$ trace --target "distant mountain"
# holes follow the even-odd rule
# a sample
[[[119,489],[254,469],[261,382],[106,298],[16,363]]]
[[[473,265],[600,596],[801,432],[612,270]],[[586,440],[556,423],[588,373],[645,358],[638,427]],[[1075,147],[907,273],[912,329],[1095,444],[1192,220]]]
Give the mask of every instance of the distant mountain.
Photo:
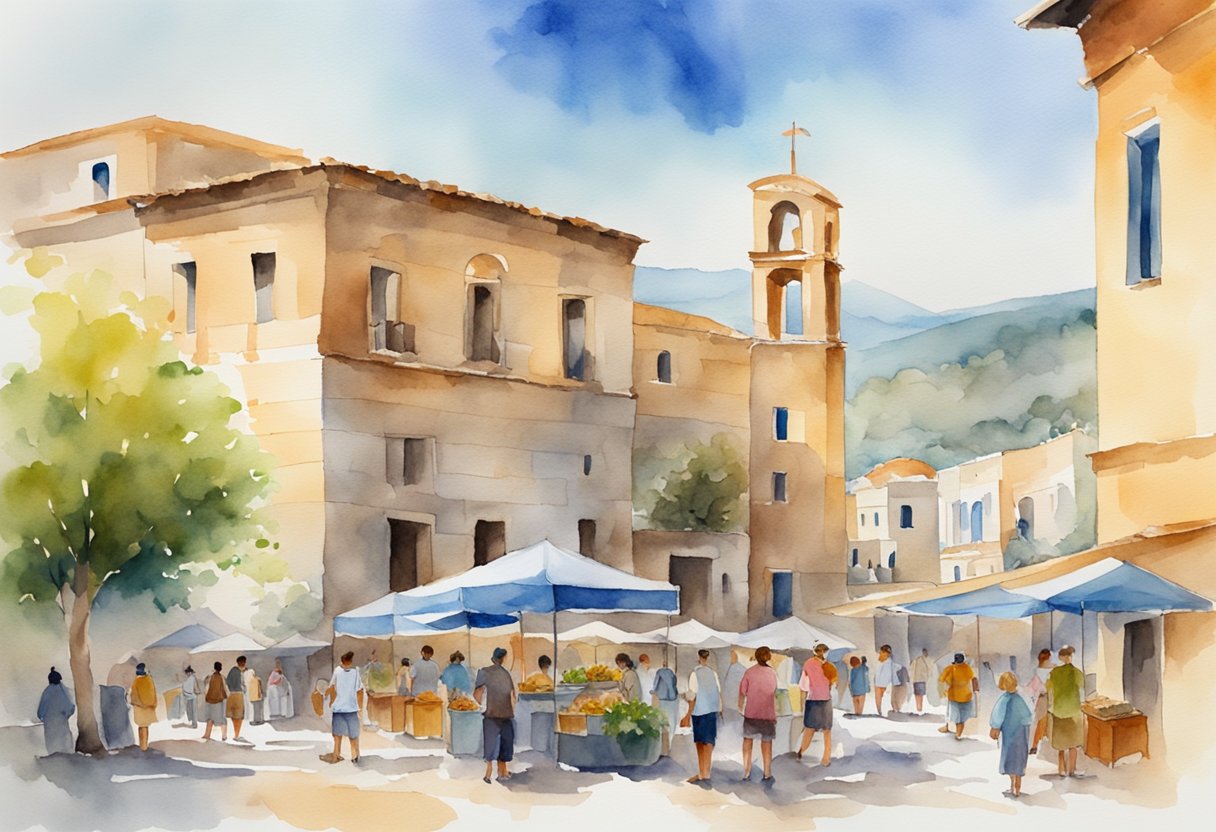
[[[740,269],[713,271],[703,271],[695,269],[668,269],[639,266],[635,269],[634,296],[637,301],[710,318],[745,333],[752,333],[750,272]]]

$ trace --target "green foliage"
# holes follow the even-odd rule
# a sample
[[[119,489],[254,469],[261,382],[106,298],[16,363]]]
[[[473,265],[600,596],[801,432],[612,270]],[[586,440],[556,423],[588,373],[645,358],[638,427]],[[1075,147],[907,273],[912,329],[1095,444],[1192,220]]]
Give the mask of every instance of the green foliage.
[[[919,458],[939,469],[997,451],[1033,446],[1075,426],[1097,427],[1094,312],[1085,308],[1062,322],[1050,316],[1024,324],[1001,326],[985,347],[956,362],[938,364],[934,369],[906,368],[889,377],[871,377],[861,386],[846,406],[846,465],[849,478],[860,476],[877,464],[899,456]]]
[[[605,712],[603,719],[603,733],[608,736],[616,736],[618,740],[629,735],[648,738],[658,738],[667,723],[665,715],[659,709],[640,701],[624,701],[612,704]]]
[[[698,441],[682,445],[666,453],[657,446],[635,452],[634,505],[640,526],[658,529],[723,532],[742,531],[745,526],[746,508],[744,499],[748,486],[748,473],[738,441],[730,434],[720,433],[713,436],[708,444]]]
[[[0,482],[0,536],[13,548],[4,558],[3,591],[24,600],[55,601],[80,566],[88,569],[88,592],[150,593],[157,606],[186,605],[190,587],[214,581],[214,572],[198,564],[237,571],[258,581],[278,581],[285,576],[285,563],[268,549],[258,549],[254,541],[265,538],[267,522],[259,508],[271,489],[271,460],[252,437],[233,428],[231,418],[242,408],[216,376],[183,362],[168,334],[168,305],[159,299],[141,300],[127,293],[115,309],[109,276],[94,272],[67,277],[63,291],[42,291],[34,297],[30,323],[41,338],[39,361],[36,369],[16,368],[0,393],[0,442],[11,466]]]
[[[277,641],[298,633],[308,632],[319,626],[323,613],[322,601],[319,596],[311,592],[307,584],[295,583],[290,585],[284,593],[268,592],[263,596],[251,621],[253,627]]]

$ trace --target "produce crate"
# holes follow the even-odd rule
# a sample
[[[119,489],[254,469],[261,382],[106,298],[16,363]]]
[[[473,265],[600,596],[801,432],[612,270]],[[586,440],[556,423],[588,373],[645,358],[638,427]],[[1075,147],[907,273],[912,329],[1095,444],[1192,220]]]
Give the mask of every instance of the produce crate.
[[[368,698],[367,707],[369,719],[374,722],[383,730],[396,733],[404,730],[406,725],[406,697],[395,694],[371,693]]]
[[[444,704],[440,702],[419,702],[415,700],[407,704],[404,731],[416,738],[443,737],[443,720]]]
[[[558,729],[559,733],[582,735],[588,734],[588,717],[584,714],[559,713],[557,714],[558,720]]]

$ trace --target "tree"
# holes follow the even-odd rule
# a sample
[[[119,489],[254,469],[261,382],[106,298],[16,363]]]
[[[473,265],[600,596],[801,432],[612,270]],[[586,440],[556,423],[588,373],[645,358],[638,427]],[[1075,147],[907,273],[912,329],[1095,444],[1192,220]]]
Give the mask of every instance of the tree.
[[[744,496],[748,486],[747,469],[729,435],[720,433],[713,436],[708,444],[697,441],[686,447],[689,455],[685,466],[672,468],[664,478],[663,486],[653,498],[653,506],[649,511],[649,519],[652,526],[660,529],[723,532],[741,530],[745,515]]]
[[[78,710],[78,752],[97,753],[103,750],[95,712],[89,638],[90,612],[100,591],[150,595],[156,606],[188,605],[187,590],[208,565],[239,571],[260,582],[282,579],[286,567],[265,536],[267,523],[260,507],[271,488],[270,460],[253,437],[234,429],[231,418],[242,408],[216,376],[182,361],[169,333],[169,307],[165,300],[124,295],[115,309],[109,276],[96,272],[68,276],[63,291],[42,291],[33,298],[30,322],[40,341],[37,367],[16,369],[0,392],[0,436],[12,466],[0,482],[0,535],[12,548],[4,558],[4,588],[22,603],[57,602],[66,620],[69,656]]]

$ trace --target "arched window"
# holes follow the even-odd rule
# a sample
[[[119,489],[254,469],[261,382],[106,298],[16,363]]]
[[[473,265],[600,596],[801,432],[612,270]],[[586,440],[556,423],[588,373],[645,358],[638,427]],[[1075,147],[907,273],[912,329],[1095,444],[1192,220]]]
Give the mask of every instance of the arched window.
[[[108,163],[104,162],[98,162],[91,167],[91,177],[94,184],[94,196],[97,201],[103,201],[109,198],[110,192],[111,171]]]
[[[1028,496],[1020,499],[1017,505],[1019,520],[1019,526],[1025,522],[1025,537],[1028,539],[1034,539],[1035,511],[1034,499]]]
[[[880,522],[879,517],[879,513],[874,511],[873,516],[873,522],[875,527],[879,526]]]
[[[768,251],[773,252],[802,250],[801,216],[798,207],[789,201],[783,201],[776,204],[772,209],[768,232]]]
[[[804,334],[803,317],[803,285],[801,280],[791,280],[784,286],[784,333],[792,335],[800,335]]]
[[[563,327],[564,373],[565,378],[576,380],[585,380],[587,359],[586,342],[586,301],[580,298],[571,298],[563,301]]]
[[[583,456],[583,472],[584,476],[589,476],[592,469],[592,457],[589,453]]]
[[[979,542],[983,540],[983,527],[984,507],[982,502],[976,500],[971,507],[970,520],[971,542]]]
[[[658,354],[657,361],[657,368],[656,372],[657,380],[662,383],[672,383],[672,366],[671,355],[669,351],[662,351]]]
[[[960,581],[962,576],[961,573],[961,566],[955,565],[953,569],[953,573],[954,581]]]
[[[895,568],[896,560],[896,552],[892,551],[894,552],[889,553],[888,560],[888,568],[893,570]]]
[[[852,554],[851,565],[855,567],[859,565],[859,548],[852,548]]]
[[[498,308],[501,280],[507,273],[506,261],[494,254],[478,254],[466,264],[465,274],[468,285],[466,304],[466,354],[469,360],[501,363],[501,334],[499,330],[500,315]]]
[[[723,595],[725,596],[730,594],[732,588],[732,584],[730,576],[724,572],[721,577],[721,590]]]
[[[912,507],[909,505],[901,505],[900,510],[900,529],[908,529],[913,528],[913,516]]]

